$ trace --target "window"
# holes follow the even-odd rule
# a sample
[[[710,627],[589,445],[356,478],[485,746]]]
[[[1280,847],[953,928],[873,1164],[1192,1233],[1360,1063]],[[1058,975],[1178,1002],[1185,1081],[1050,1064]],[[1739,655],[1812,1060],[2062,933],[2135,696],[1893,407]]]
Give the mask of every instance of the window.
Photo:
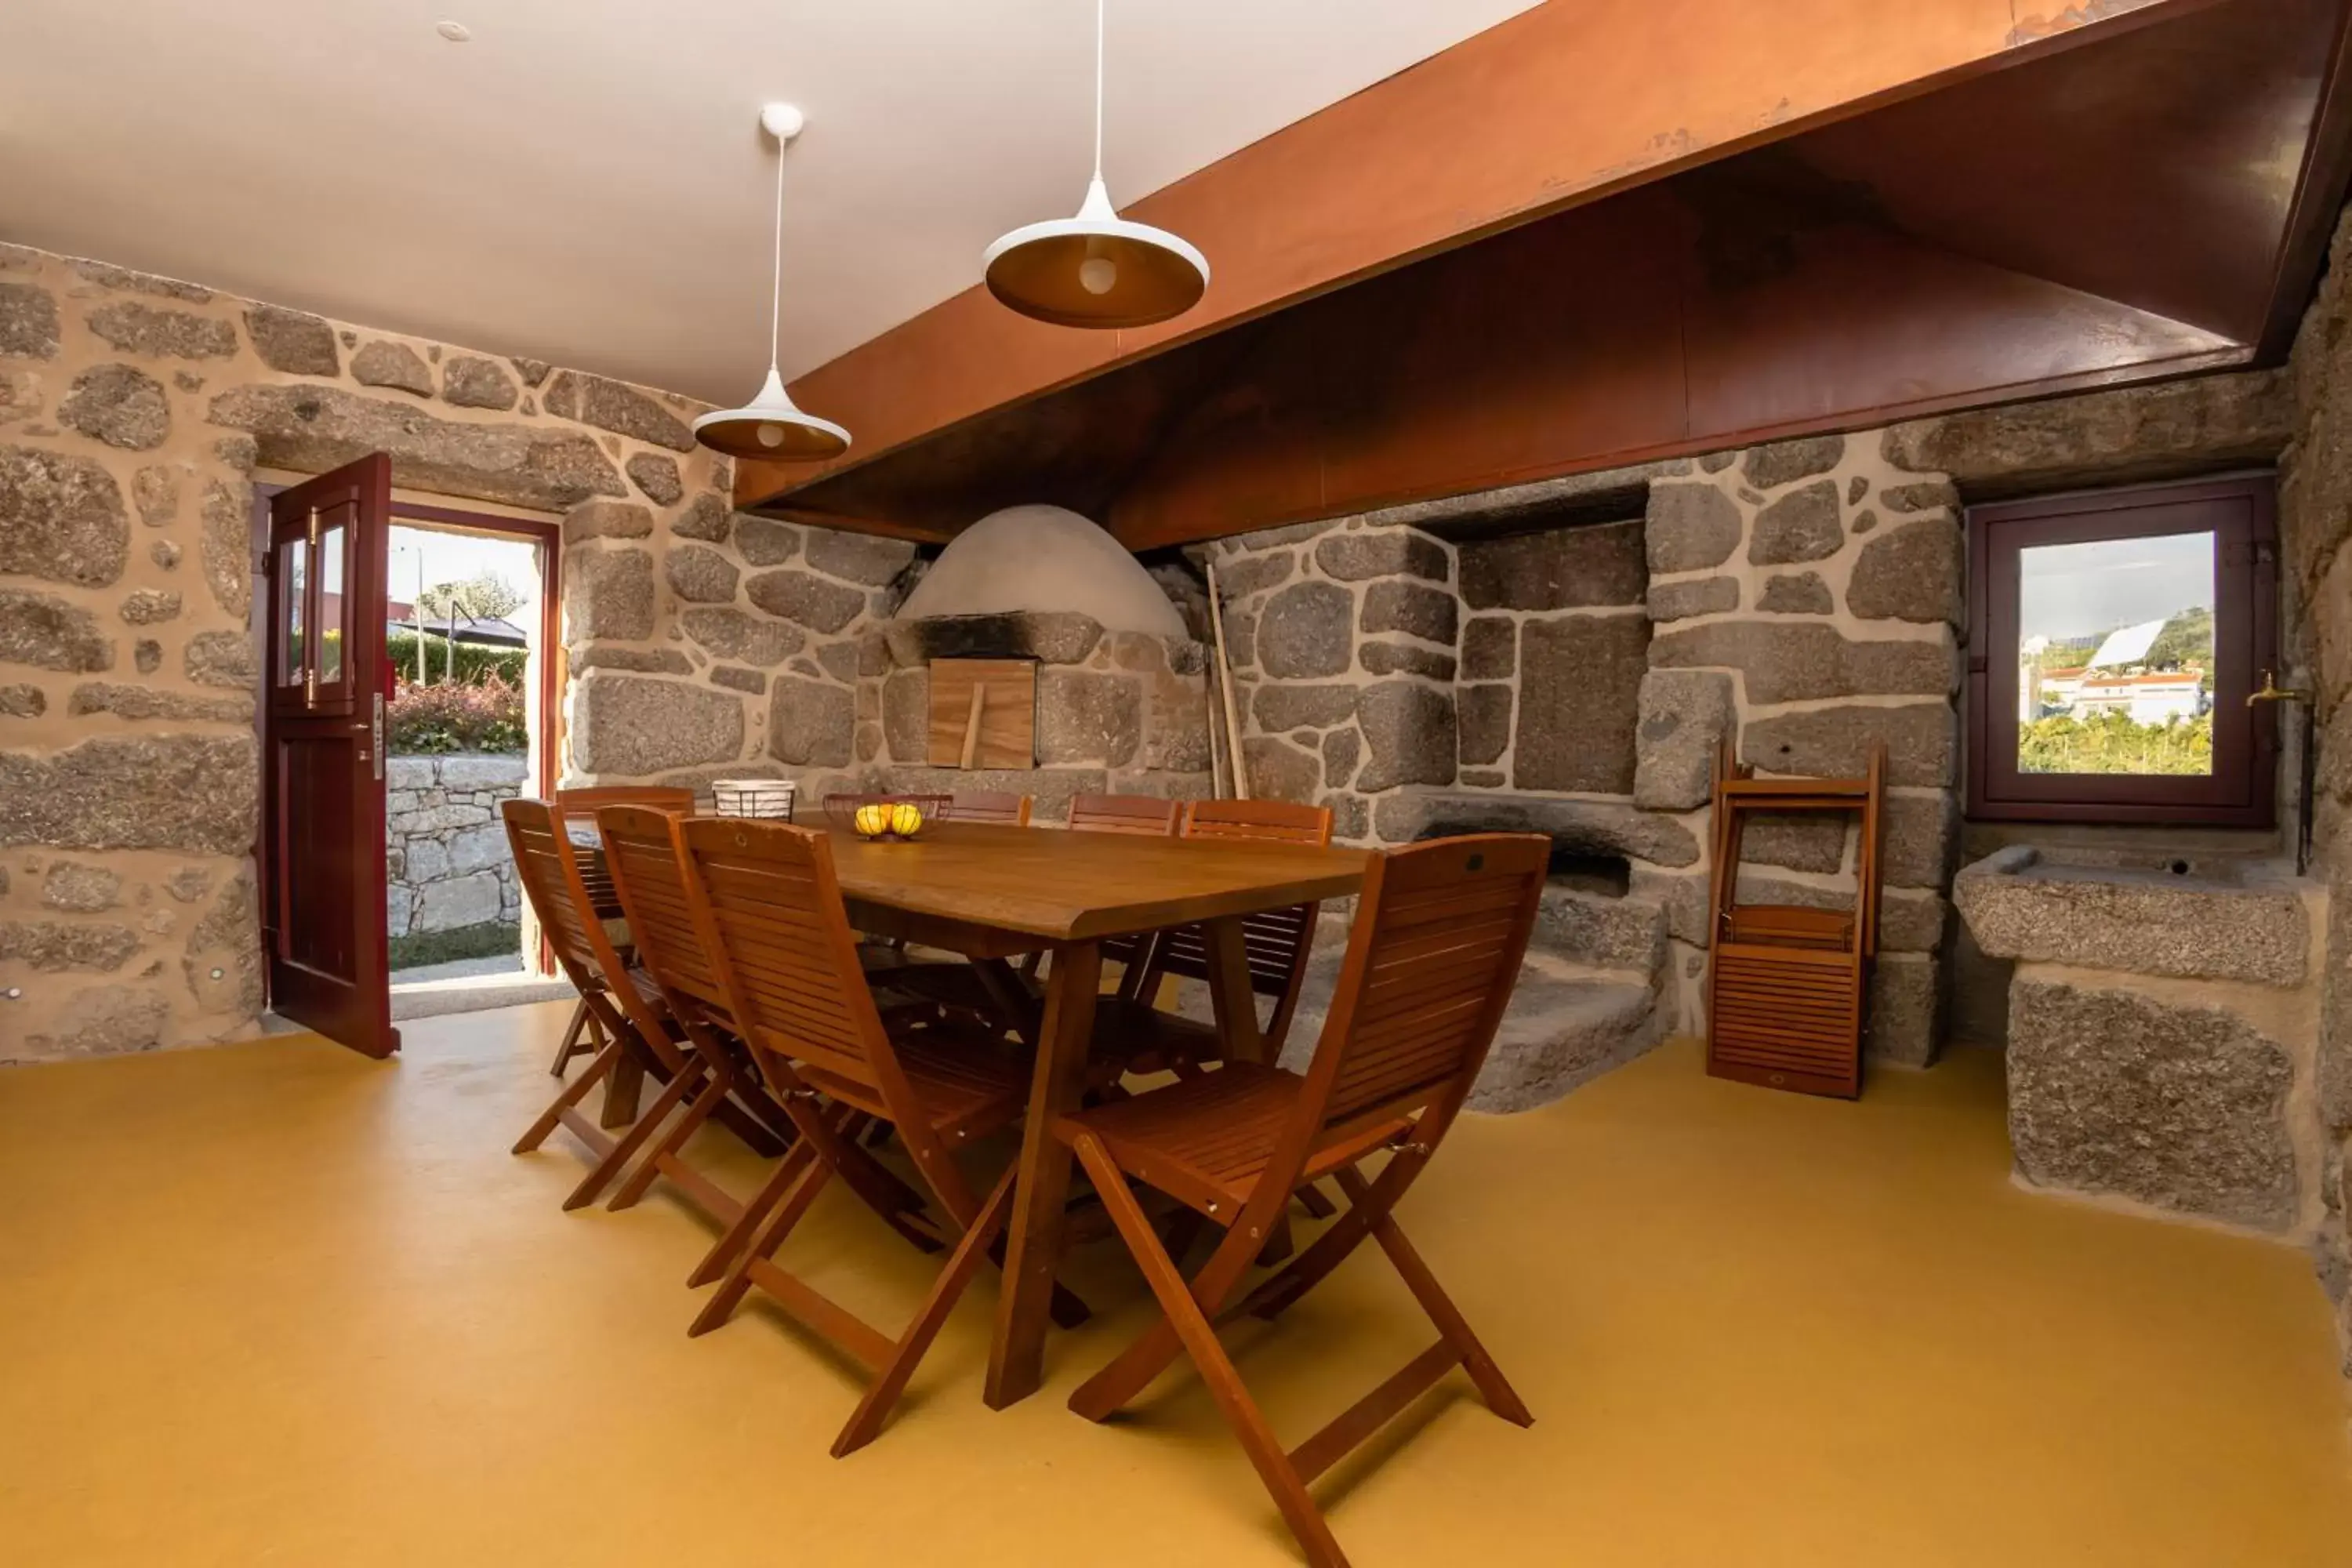
[[[1971,563],[1968,773],[1970,816],[1987,819],[2272,826],[2277,707],[2246,702],[2274,662],[2276,572],[2273,479],[2263,475],[1970,507],[1968,515]]]

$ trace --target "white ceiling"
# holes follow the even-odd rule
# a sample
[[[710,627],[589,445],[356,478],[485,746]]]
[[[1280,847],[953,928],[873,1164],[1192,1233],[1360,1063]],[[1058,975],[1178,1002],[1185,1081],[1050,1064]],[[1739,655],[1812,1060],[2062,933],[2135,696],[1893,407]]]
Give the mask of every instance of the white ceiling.
[[[1088,170],[1093,5],[1074,0],[0,0],[0,238],[96,258],[450,342],[556,360],[722,403],[750,395],[763,368],[772,167],[755,117],[763,100],[795,101],[810,121],[786,168],[786,374],[814,366],[978,280],[982,247],[1008,226],[1075,210]],[[1115,202],[1133,199],[1528,6],[1529,0],[1112,0],[1106,168]],[[464,45],[436,36],[443,18],[472,29]]]

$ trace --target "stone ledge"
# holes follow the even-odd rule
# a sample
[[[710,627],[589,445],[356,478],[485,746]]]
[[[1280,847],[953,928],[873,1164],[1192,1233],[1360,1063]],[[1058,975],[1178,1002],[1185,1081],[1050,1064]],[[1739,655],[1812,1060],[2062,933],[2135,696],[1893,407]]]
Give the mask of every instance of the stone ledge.
[[[1409,788],[1381,797],[1375,806],[1375,823],[1380,839],[1390,844],[1410,843],[1435,826],[1543,833],[1584,851],[1618,854],[1669,868],[1694,865],[1700,859],[1700,844],[1690,827],[1678,816],[1638,810],[1628,801],[1517,795],[1478,795]]]
[[[1532,960],[1521,975],[1500,1028],[1466,1103],[1468,1109],[1486,1112],[1516,1112],[1548,1104],[1654,1047],[1666,1033],[1656,991],[1641,984],[1546,973]]]
[[[1988,956],[2133,973],[2250,982],[2289,989],[2303,984],[2309,972],[2311,925],[2302,895],[2291,879],[2273,885],[2235,885],[2130,868],[2089,866],[2053,860],[2034,846],[2012,845],[1963,868],[1954,881],[1954,899],[1972,935]]]

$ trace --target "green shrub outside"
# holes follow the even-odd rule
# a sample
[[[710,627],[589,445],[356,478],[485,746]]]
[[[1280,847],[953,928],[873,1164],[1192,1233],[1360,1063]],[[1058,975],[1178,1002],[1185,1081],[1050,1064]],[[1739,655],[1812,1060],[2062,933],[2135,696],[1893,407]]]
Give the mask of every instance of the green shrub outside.
[[[529,650],[461,642],[456,645],[455,679],[471,683],[493,673],[520,690],[526,675]],[[386,636],[387,658],[403,683],[416,680],[418,635],[413,631],[395,631]],[[450,679],[449,640],[428,632],[424,637],[429,682],[436,685]]]
[[[474,684],[400,685],[386,710],[389,752],[396,755],[436,754],[460,752],[518,753],[528,750],[526,710],[523,691],[491,674]]]
[[[2157,724],[2137,723],[2122,711],[2108,711],[2084,720],[2063,714],[2020,725],[2018,766],[2022,773],[2197,775],[2212,772],[2212,715]]]

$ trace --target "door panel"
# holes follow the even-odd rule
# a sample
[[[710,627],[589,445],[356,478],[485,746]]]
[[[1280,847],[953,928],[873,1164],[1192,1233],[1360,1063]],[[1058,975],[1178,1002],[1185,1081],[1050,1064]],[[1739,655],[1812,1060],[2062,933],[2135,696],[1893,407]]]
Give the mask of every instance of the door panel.
[[[389,1018],[383,716],[385,573],[391,513],[389,459],[380,454],[280,493],[270,504],[267,668],[271,673],[266,720],[265,937],[273,1009],[369,1056],[386,1056],[399,1046]]]

